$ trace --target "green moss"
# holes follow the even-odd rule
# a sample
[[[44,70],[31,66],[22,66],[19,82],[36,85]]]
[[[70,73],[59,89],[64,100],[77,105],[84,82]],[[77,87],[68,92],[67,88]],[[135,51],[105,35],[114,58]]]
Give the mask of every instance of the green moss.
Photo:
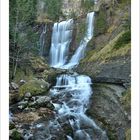
[[[126,137],[126,140],[131,140],[131,129],[129,129],[131,128],[127,129],[125,133]]]
[[[131,39],[131,31],[129,30],[127,31],[121,35],[117,41],[116,42],[114,46],[115,49],[120,49],[118,48],[123,47],[127,44],[130,43]]]
[[[48,83],[44,82],[46,81],[38,80],[31,80],[29,81],[23,85],[19,88],[19,96],[22,97],[26,94],[24,93],[30,92],[32,96],[33,95],[36,95],[41,94],[47,91],[48,89]]]
[[[122,96],[121,101],[123,105],[127,112],[128,110],[130,113],[131,109],[131,89],[129,87],[123,94],[123,98]]]
[[[126,4],[124,5],[131,3],[131,0],[120,0],[120,4]]]
[[[95,18],[95,27],[94,36],[97,36],[101,34],[105,33],[105,32],[107,28],[106,14],[106,13],[103,9],[99,11],[99,14],[98,12]]]
[[[9,130],[11,130],[15,128],[15,124],[14,123],[10,123],[9,126]]]
[[[23,139],[20,133],[16,130],[14,130],[11,136],[13,140],[23,140]]]
[[[60,15],[62,16],[61,5],[62,7],[62,0],[44,0],[46,4],[47,8],[47,12],[49,19],[53,20],[54,21],[58,20]]]
[[[86,26],[85,22],[82,22],[77,25],[77,29],[76,42],[79,43],[80,43],[80,42],[83,38],[86,32]]]
[[[94,1],[90,0],[81,0],[81,6],[85,11],[89,11],[89,10],[93,9],[94,3]]]
[[[23,79],[27,81],[33,78],[33,73],[29,67],[26,67],[26,69],[28,69],[26,73],[26,70],[24,70],[19,68],[17,69],[16,74],[13,80],[14,81],[17,83],[22,79]]]

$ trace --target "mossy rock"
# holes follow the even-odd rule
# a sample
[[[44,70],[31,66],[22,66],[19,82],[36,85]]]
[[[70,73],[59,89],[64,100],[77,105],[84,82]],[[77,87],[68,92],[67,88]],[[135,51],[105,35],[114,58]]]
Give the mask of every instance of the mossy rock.
[[[28,92],[30,92],[32,96],[35,95],[37,95],[45,93],[49,88],[49,83],[48,83],[43,80],[39,80],[35,79],[36,80],[31,80],[26,83],[19,88],[19,96],[22,97]]]

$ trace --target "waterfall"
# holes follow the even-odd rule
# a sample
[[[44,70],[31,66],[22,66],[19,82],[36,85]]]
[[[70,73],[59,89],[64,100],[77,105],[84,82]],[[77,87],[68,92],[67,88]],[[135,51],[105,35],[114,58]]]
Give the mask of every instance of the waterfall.
[[[39,52],[40,56],[43,56],[44,49],[45,45],[46,33],[46,31],[47,25],[43,25],[43,27],[39,40],[40,47],[40,51]]]
[[[72,38],[72,33],[73,21],[71,18],[70,20],[59,22],[61,23],[55,23],[53,27],[52,39],[51,43],[50,56],[50,63],[51,67],[59,68],[59,67],[63,66],[66,62],[68,54],[69,48],[70,43]]]
[[[94,4],[97,4],[98,2],[98,0],[94,0]]]
[[[50,63],[51,67],[66,69],[72,68],[79,63],[79,62],[84,56],[85,50],[88,43],[92,38],[93,34],[93,30],[94,30],[93,26],[94,20],[94,12],[92,12],[87,14],[87,18],[86,22],[87,26],[86,32],[84,37],[81,41],[79,46],[74,54],[70,60],[68,62],[68,58],[69,46],[72,39],[72,38],[73,20],[71,19],[67,21],[63,21],[59,23],[55,23],[53,27],[52,40],[50,52]]]
[[[92,83],[91,78],[85,75],[79,75],[76,73],[72,74],[63,74],[57,77],[56,85],[50,90],[51,99],[52,98],[56,99],[52,101],[53,106],[54,104],[56,114],[55,119],[50,121],[47,128],[48,132],[47,131],[48,136],[46,137],[50,138],[54,138],[54,140],[57,136],[57,134],[56,130],[59,131],[66,131],[62,129],[65,125],[69,125],[71,127],[73,135],[69,133],[67,136],[66,134],[67,140],[92,140],[96,138],[102,140],[107,140],[106,133],[100,128],[96,125],[96,123],[85,114],[87,109],[88,109],[89,104],[89,100],[92,94],[92,90],[91,85]],[[98,136],[94,133],[98,133],[99,136]]]
[[[79,63],[79,62],[84,56],[85,50],[88,43],[92,38],[93,34],[93,30],[94,30],[93,26],[94,20],[94,12],[90,12],[92,13],[88,13],[87,16],[87,21],[86,19],[87,24],[87,28],[85,36],[81,41],[80,44],[75,53],[72,57],[68,64],[63,67],[65,69],[71,68]]]
[[[65,135],[65,139],[70,140],[108,140],[105,132],[98,126],[97,126],[95,122],[86,115],[86,111],[89,106],[89,101],[91,96],[93,92],[91,87],[92,83],[91,78],[85,75],[80,75],[73,72],[73,74],[65,74],[59,75],[56,79],[56,84],[50,90],[50,95],[51,101],[55,108],[55,118],[49,121],[46,129],[47,131],[46,136],[47,140],[61,138],[62,135]],[[92,12],[87,14],[87,18],[86,23],[87,27],[85,35],[76,51],[69,61],[68,59],[69,51],[69,46],[72,39],[73,21],[72,19],[58,23],[55,23],[53,27],[52,39],[50,53],[50,63],[51,67],[65,69],[70,69],[77,65],[84,55],[88,42],[92,39],[94,27],[93,28],[94,18],[94,12]],[[69,126],[70,132],[65,130],[65,126]]]

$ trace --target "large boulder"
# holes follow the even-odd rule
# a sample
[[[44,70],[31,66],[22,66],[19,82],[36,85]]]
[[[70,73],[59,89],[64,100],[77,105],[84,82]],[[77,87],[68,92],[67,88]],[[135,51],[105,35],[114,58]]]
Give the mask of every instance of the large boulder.
[[[94,84],[93,89],[94,89],[94,93],[91,99],[91,103],[88,111],[86,112],[100,125],[105,129],[106,129],[109,139],[116,140],[123,140],[127,138],[125,137],[128,137],[131,123],[130,119],[130,115],[128,110],[125,107],[130,108],[130,98],[127,97],[127,101],[125,96],[127,95],[125,88],[119,85],[109,84]],[[123,105],[124,103],[125,105],[125,106]],[[123,100],[123,104],[122,102]]]
[[[93,63],[95,62],[90,62],[81,64],[81,66],[79,66],[77,70],[79,73],[83,73],[88,75],[91,76],[94,81],[95,82],[100,83],[104,82],[111,83],[121,84],[125,86],[128,86],[130,84],[131,76],[130,74],[131,70],[131,64],[130,57],[126,58],[128,59],[121,57],[123,58],[119,58],[116,62],[116,60],[112,60],[107,62],[102,63],[100,62]]]
[[[30,95],[38,95],[43,93],[47,93],[47,92],[49,88],[50,84],[42,79],[43,80],[39,79],[41,80],[37,79],[33,79],[35,80],[31,80],[26,83],[19,88],[19,96],[21,97],[25,96],[26,93],[29,92],[32,94]]]

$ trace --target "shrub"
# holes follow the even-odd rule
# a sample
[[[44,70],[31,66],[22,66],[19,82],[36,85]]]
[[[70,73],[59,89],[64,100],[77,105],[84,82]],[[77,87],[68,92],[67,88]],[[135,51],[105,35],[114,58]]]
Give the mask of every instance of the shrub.
[[[62,4],[62,0],[45,0],[47,7],[47,13],[49,17],[49,19],[54,20],[58,20],[60,15],[62,15],[61,8]]]
[[[123,47],[131,41],[131,31],[130,30],[126,31],[124,34],[123,33],[121,37],[119,37],[119,38],[116,42],[114,46],[115,49],[119,49],[119,48]]]
[[[81,7],[85,9],[87,12],[87,10],[91,10],[92,9],[94,5],[94,1],[92,0],[81,0]]]
[[[94,24],[95,28],[94,35],[97,36],[101,34],[105,33],[105,32],[107,28],[106,15],[105,11],[103,10],[102,10],[98,13],[97,14],[95,18],[95,26]]]

